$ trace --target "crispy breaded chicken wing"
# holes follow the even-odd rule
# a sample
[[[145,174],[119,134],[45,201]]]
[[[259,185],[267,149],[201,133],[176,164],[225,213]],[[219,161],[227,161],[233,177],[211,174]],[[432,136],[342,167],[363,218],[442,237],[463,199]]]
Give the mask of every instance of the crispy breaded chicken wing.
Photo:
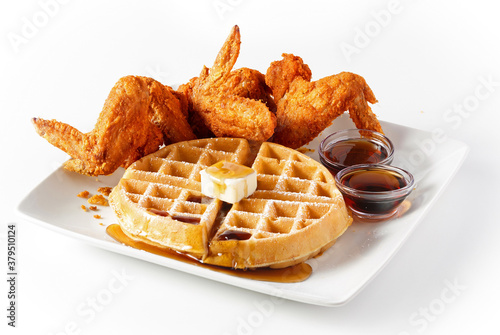
[[[277,126],[274,136],[273,141],[292,148],[297,148],[310,142],[336,118],[346,111],[349,111],[350,116],[357,128],[373,130],[383,132],[380,124],[367,102],[376,104],[377,100],[362,76],[347,72],[343,72],[339,74],[330,76],[311,82],[307,65],[303,64],[302,59],[285,54],[284,59],[273,63],[270,70],[266,74],[266,81],[273,90],[273,94],[281,98],[277,102]]]
[[[187,117],[188,121],[191,126],[193,133],[199,138],[208,138],[215,137],[214,133],[211,131],[205,123],[199,112],[194,109],[193,104],[193,88],[198,81],[198,77],[194,77],[187,82],[187,83],[180,85],[177,91],[180,95],[184,96],[187,103]]]
[[[164,143],[169,144],[196,138],[192,131],[187,119],[187,101],[185,97],[174,90],[170,87],[162,84],[154,79],[146,77],[138,77],[147,83],[149,89],[150,97],[148,115],[150,122],[160,129],[163,134]]]
[[[278,102],[285,94],[288,90],[291,83],[296,77],[300,77],[307,81],[311,81],[312,74],[308,65],[304,63],[301,57],[295,56],[292,54],[287,54],[282,54],[283,59],[279,61],[273,61],[267,70],[265,77],[265,82],[271,89],[275,101]]]
[[[199,77],[193,79],[185,86],[179,89],[185,92],[194,115],[194,127],[202,130],[204,124],[217,137],[239,137],[257,141],[264,141],[270,138],[273,134],[276,123],[275,115],[269,109],[267,102],[273,107],[273,102],[270,96],[270,92],[266,87],[264,77],[257,70],[243,69],[231,71],[238,57],[240,48],[240,35],[239,28],[235,26],[226,40],[211,68],[203,67]]]
[[[276,112],[276,108],[270,87],[265,82],[265,75],[257,70],[243,67],[231,71],[224,82],[220,87],[219,92],[225,95],[233,95],[260,101],[266,104],[270,111]]]
[[[257,70],[246,68],[233,69],[219,88],[219,94],[225,96],[235,96],[260,101],[266,104],[270,111],[276,112],[276,105],[272,96],[272,92],[265,82],[265,76]],[[177,89],[187,98],[188,104],[188,120],[194,132],[198,138],[206,138],[215,136],[205,123],[204,119],[202,118],[201,113],[193,108],[192,100],[193,88],[197,83],[199,77],[194,77],[187,83],[182,85]]]
[[[111,174],[120,166],[126,167],[139,158],[155,151],[166,141],[170,143],[195,138],[181,108],[182,104],[174,90],[150,78],[131,76],[127,76],[122,78],[114,85],[107,98],[94,129],[87,133],[83,133],[69,125],[55,120],[45,120],[33,117],[32,121],[38,134],[55,146],[69,154],[73,158],[65,163],[65,168],[82,174],[95,176]]]

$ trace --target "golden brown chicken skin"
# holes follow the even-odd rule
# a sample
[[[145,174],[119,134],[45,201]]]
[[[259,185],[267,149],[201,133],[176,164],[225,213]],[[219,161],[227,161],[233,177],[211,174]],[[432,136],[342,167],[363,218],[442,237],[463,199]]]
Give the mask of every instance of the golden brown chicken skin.
[[[232,70],[220,87],[218,94],[222,96],[236,96],[246,98],[263,102],[271,112],[276,112],[276,105],[272,96],[272,92],[265,82],[265,76],[257,70],[248,68],[240,68]],[[194,109],[192,101],[193,88],[197,83],[199,77],[194,77],[187,83],[182,85],[177,89],[187,98],[188,104],[188,119],[193,131],[198,138],[202,138],[215,137],[214,133],[209,129],[201,115],[201,112]]]
[[[220,87],[220,93],[224,95],[233,95],[263,102],[271,111],[276,112],[276,107],[272,95],[272,91],[265,81],[265,75],[257,70],[243,67],[231,71],[225,81]]]
[[[332,124],[333,120],[348,110],[350,116],[357,128],[366,129],[382,132],[380,124],[368,103],[377,103],[376,98],[364,78],[356,74],[345,72],[323,78],[316,81],[310,82],[310,69],[303,63],[302,58],[287,54],[283,54],[283,60],[272,63],[266,74],[266,81],[273,91],[277,104],[277,127],[272,141],[293,148],[298,148],[310,142],[326,128]]]
[[[302,58],[294,55],[285,53],[281,55],[284,59],[272,62],[266,72],[265,79],[266,84],[270,87],[275,101],[278,102],[285,94],[288,90],[290,85],[296,77],[300,77],[307,81],[311,81],[312,74],[308,65],[303,62]]]
[[[177,98],[176,93],[173,89],[147,77],[127,76],[120,79],[111,90],[105,102],[94,129],[86,134],[69,125],[55,120],[46,120],[34,117],[32,121],[38,134],[55,146],[69,154],[72,158],[64,164],[66,169],[87,175],[94,176],[111,174],[120,166],[126,167],[139,158],[155,151],[166,141],[175,142],[195,138],[183,113],[181,101]]]
[[[189,93],[189,104],[197,118],[202,119],[191,123],[199,124],[203,123],[216,137],[238,137],[256,141],[266,141],[272,136],[276,125],[276,118],[266,104],[270,92],[265,89],[256,88],[265,85],[265,78],[258,76],[257,72],[249,69],[245,70],[231,71],[238,57],[240,49],[240,35],[239,28],[235,25],[218,54],[212,68],[203,67],[199,77],[191,80],[188,87],[181,88]],[[245,89],[245,85],[251,83],[254,88]],[[253,96],[259,96],[255,101]]]

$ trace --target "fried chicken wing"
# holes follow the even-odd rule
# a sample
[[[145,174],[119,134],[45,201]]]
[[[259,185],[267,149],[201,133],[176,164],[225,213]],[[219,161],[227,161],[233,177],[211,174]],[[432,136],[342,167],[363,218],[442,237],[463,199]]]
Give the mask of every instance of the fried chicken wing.
[[[199,138],[208,138],[215,137],[214,133],[210,130],[203,119],[198,111],[194,109],[193,104],[193,88],[197,83],[199,77],[194,77],[188,82],[184,84],[180,85],[177,91],[180,95],[184,96],[187,103],[187,118],[190,125],[194,134]]]
[[[308,65],[303,62],[302,58],[291,54],[282,54],[283,60],[272,62],[266,72],[265,79],[266,84],[270,87],[275,100],[277,102],[283,97],[288,90],[290,85],[295,78],[300,77],[307,81],[311,81],[312,74]]]
[[[298,56],[284,54],[284,60],[273,62],[266,74],[266,81],[273,90],[273,95],[281,98],[277,100],[277,126],[274,136],[273,141],[292,148],[297,148],[308,143],[333,122],[333,120],[346,111],[349,111],[350,116],[357,128],[373,130],[383,132],[380,124],[367,102],[376,103],[377,101],[372,91],[361,76],[351,73],[345,72],[320,79],[316,81],[310,82],[310,71]]]
[[[202,137],[238,137],[257,142],[271,140],[292,148],[297,148],[311,141],[337,117],[347,110],[357,127],[382,132],[380,125],[368,104],[378,102],[362,76],[346,72],[311,82],[312,72],[300,57],[284,53],[282,60],[272,62],[264,75],[257,70],[247,68],[233,69],[239,55],[241,40],[238,26],[234,26],[219,52],[211,68],[204,66],[199,76],[180,86],[177,91],[151,78],[136,76],[127,76],[120,79],[111,90],[93,130],[85,134],[70,125],[58,121],[33,118],[33,123],[38,134],[55,146],[68,153],[72,158],[64,164],[66,169],[93,176],[113,173],[119,166],[126,167],[138,159],[157,150],[162,145]]]
[[[240,35],[239,28],[235,26],[226,40],[211,68],[203,67],[199,77],[192,79],[187,85],[180,88],[188,97],[189,105],[193,112],[194,123],[203,131],[203,124],[216,136],[239,137],[257,141],[264,141],[272,137],[276,123],[276,119],[266,103],[273,105],[269,90],[265,83],[265,77],[256,70],[246,69],[231,71],[238,57],[240,48]]]
[[[185,97],[174,90],[170,87],[162,84],[154,79],[146,77],[138,77],[147,83],[149,90],[150,98],[148,114],[150,122],[160,129],[163,134],[165,144],[175,143],[196,138],[187,120],[187,101]]]
[[[265,82],[265,76],[257,70],[246,68],[240,68],[231,71],[219,88],[219,94],[223,96],[229,96],[246,98],[263,102],[271,112],[276,112],[276,105],[272,96],[272,92]],[[198,77],[194,77],[188,83],[181,85],[177,90],[187,97],[188,105],[188,119],[193,131],[198,138],[216,137],[210,129],[205,122],[200,111],[194,109],[192,102],[193,87],[197,84]]]
[[[268,107],[270,111],[276,112],[276,105],[272,96],[272,91],[265,81],[265,75],[257,70],[243,67],[231,71],[226,79],[218,91],[224,95],[233,95],[263,102]]]
[[[38,134],[55,146],[69,154],[72,158],[64,164],[65,168],[82,174],[95,176],[113,173],[120,166],[126,167],[139,158],[157,150],[166,141],[173,142],[191,139],[195,138],[181,109],[182,104],[176,96],[175,91],[150,78],[131,76],[127,76],[122,78],[114,85],[107,98],[94,129],[86,134],[69,125],[55,120],[46,120],[34,117],[32,121]]]

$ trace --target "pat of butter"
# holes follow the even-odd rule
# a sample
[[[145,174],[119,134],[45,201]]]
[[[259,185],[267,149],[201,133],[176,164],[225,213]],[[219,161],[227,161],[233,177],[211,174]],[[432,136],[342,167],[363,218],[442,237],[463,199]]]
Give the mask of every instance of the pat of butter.
[[[228,203],[235,203],[246,197],[250,196],[257,189],[257,180],[256,173],[252,168],[231,162],[221,161],[217,163],[201,171],[200,170],[201,182],[201,190],[204,195],[217,198]]]

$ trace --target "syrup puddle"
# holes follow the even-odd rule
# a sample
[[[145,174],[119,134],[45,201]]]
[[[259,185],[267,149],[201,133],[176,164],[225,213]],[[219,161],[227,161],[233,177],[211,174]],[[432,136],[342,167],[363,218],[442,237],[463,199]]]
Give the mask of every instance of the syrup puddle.
[[[290,267],[279,269],[261,268],[250,270],[243,270],[226,268],[202,263],[198,260],[166,248],[162,248],[150,245],[146,243],[129,238],[122,230],[118,224],[111,224],[106,229],[106,233],[117,241],[133,248],[146,251],[158,255],[197,266],[237,277],[251,279],[261,281],[277,282],[282,283],[297,283],[305,280],[311,275],[312,271],[311,266],[305,263],[301,263]]]

